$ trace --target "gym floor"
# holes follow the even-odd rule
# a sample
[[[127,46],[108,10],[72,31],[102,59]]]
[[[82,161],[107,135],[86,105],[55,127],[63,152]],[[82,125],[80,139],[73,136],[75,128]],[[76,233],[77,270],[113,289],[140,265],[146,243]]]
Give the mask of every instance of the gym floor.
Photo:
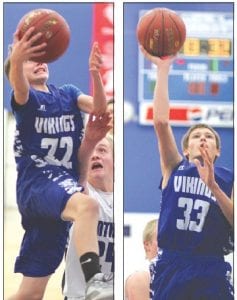
[[[6,300],[12,295],[16,292],[21,281],[21,274],[14,273],[14,265],[15,259],[18,254],[19,249],[21,241],[23,234],[23,230],[21,224],[20,216],[16,208],[7,208],[4,212],[4,300]],[[63,298],[61,291],[61,282],[64,269],[64,262],[62,262],[58,269],[49,281],[43,300],[62,300]]]

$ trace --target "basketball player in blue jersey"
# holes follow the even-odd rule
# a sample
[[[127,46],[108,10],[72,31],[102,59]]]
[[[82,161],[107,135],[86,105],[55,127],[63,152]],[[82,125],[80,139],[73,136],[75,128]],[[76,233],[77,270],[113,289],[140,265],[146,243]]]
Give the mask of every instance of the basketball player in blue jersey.
[[[94,88],[93,98],[84,94],[76,87],[68,84],[59,88],[47,83],[49,74],[47,64],[34,62],[33,59],[43,54],[46,44],[33,45],[41,37],[41,33],[31,36],[35,28],[31,27],[25,34],[23,38],[19,41],[18,30],[14,35],[12,50],[9,56],[7,67],[9,81],[13,89],[11,103],[16,122],[15,142],[14,147],[18,173],[17,184],[17,202],[25,232],[20,251],[15,263],[15,271],[24,275],[17,293],[9,299],[42,299],[49,279],[62,260],[71,220],[76,224],[75,236],[76,250],[81,263],[86,282],[90,283],[92,290],[94,275],[100,273],[99,254],[97,235],[97,226],[99,211],[98,203],[91,197],[82,193],[83,187],[78,184],[78,162],[77,157],[83,133],[83,122],[81,112],[93,113],[99,121],[104,122],[104,113],[106,109],[106,99],[99,71],[102,63],[100,51],[97,42],[93,45],[89,60],[89,66]],[[112,287],[101,277],[102,288],[94,299],[111,299],[113,292]]]
[[[196,125],[190,128],[183,139],[183,157],[178,151],[169,121],[169,105],[168,82],[169,69],[173,61],[172,57],[162,59],[152,56],[141,47],[144,56],[157,66],[157,79],[154,92],[153,116],[155,131],[157,136],[162,176],[161,188],[162,192],[161,208],[159,220],[158,241],[160,249],[152,274],[151,286],[153,291],[153,300],[202,300],[233,299],[233,289],[229,280],[231,269],[230,264],[224,261],[224,255],[233,251],[233,175],[228,169],[213,166],[220,153],[220,137],[212,127],[202,124]]]

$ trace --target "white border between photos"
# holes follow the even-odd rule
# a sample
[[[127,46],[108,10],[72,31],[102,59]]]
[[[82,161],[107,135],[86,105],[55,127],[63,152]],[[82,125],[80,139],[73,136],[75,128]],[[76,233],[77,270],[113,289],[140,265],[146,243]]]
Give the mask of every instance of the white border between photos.
[[[115,150],[115,178],[114,201],[114,211],[115,233],[115,279],[114,283],[115,293],[115,300],[123,299],[123,261],[124,263],[123,254],[124,254],[123,249],[124,242],[123,237],[123,166],[123,1],[115,1],[114,14],[114,42],[115,40],[114,49],[114,80],[115,102]]]
[[[3,245],[3,226],[4,221],[3,212],[4,199],[3,194],[3,188],[4,184],[3,179],[3,139],[4,134],[3,129],[3,63],[2,65],[3,57],[3,5],[1,0],[0,14],[1,26],[0,24],[1,38],[0,42],[1,44],[0,50],[1,62],[1,74],[0,79],[1,83],[0,87],[1,91],[1,102],[2,102],[0,110],[0,145],[2,145],[0,148],[0,158],[1,156],[0,163],[0,171],[1,169],[0,176],[0,200],[2,204],[1,203],[0,210],[0,218],[1,222],[0,229],[0,236],[1,244]],[[3,291],[3,255],[4,254],[2,254],[0,260],[0,270],[1,268],[0,275],[0,290]],[[2,245],[2,251],[0,252],[3,253],[3,246]],[[0,300],[1,298],[1,293],[0,295]]]

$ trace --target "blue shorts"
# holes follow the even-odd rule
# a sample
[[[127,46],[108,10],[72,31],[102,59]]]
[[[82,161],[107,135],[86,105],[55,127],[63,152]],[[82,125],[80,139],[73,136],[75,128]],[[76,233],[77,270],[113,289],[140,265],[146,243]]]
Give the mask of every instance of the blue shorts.
[[[41,277],[49,275],[53,273],[59,265],[63,257],[71,223],[62,220],[60,216],[69,198],[76,192],[81,192],[83,188],[79,186],[76,179],[65,170],[56,166],[49,166],[38,168],[33,167],[28,169],[23,175],[19,176],[17,183],[17,204],[22,217],[22,225],[25,230],[25,232],[21,246],[20,253],[15,262],[15,272],[19,272],[26,276],[33,277]]]
[[[158,259],[153,267],[151,265],[151,292],[153,300],[182,300],[186,299],[191,300],[217,300],[221,299],[226,300],[234,300],[233,291],[233,287],[230,283],[231,266],[222,257],[184,256],[177,253],[172,253],[164,251],[162,255],[158,254]]]

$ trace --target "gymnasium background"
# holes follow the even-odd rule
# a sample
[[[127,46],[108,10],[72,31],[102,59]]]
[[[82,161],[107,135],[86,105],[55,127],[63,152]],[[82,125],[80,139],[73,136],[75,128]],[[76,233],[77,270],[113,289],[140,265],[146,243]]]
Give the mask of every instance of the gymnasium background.
[[[88,62],[91,46],[93,41],[98,41],[103,55],[104,65],[101,71],[106,92],[108,98],[113,97],[113,4],[108,2],[106,3],[42,3],[7,3],[5,2],[3,6],[3,35],[3,52],[4,60],[7,56],[8,50],[8,45],[12,43],[13,34],[21,17],[33,9],[44,8],[55,10],[63,16],[67,21],[71,30],[71,39],[69,47],[66,53],[58,60],[49,64],[49,69],[50,75],[49,82],[59,86],[66,83],[71,83],[79,87],[84,93],[89,94],[91,93],[90,79],[88,69]],[[5,299],[17,290],[21,275],[13,273],[13,270],[15,258],[18,253],[21,240],[23,234],[20,223],[20,217],[16,207],[15,185],[16,181],[16,168],[13,153],[13,142],[15,122],[11,113],[10,102],[10,85],[4,76],[4,291]],[[61,266],[49,283],[44,300],[63,299],[60,289],[63,267]]]
[[[160,208],[160,198],[161,194],[158,187],[161,177],[156,139],[152,124],[152,100],[155,76],[154,68],[139,52],[136,36],[136,27],[140,16],[147,10],[157,7],[164,7],[174,10],[182,16],[185,22],[187,31],[187,38],[183,52],[179,54],[173,65],[170,75],[169,90],[172,112],[171,119],[176,140],[179,146],[181,138],[189,125],[202,122],[212,125],[220,134],[222,141],[222,154],[216,163],[233,170],[234,166],[233,113],[234,89],[233,90],[233,2],[226,3],[222,2],[210,3],[166,3],[124,3],[124,118],[125,122],[124,129],[124,212],[124,270],[125,278],[133,271],[144,267],[144,253],[142,243],[142,231],[147,221],[158,216]],[[234,256],[229,256],[228,260],[232,261]]]

